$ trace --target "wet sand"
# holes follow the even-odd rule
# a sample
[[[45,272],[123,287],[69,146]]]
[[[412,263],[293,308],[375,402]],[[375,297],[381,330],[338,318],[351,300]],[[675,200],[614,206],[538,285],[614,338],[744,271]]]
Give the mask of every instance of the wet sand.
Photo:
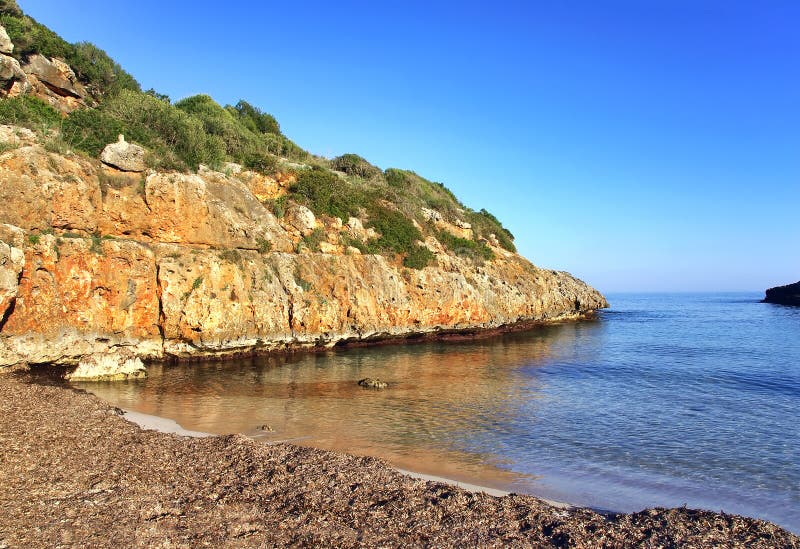
[[[650,510],[628,515],[603,516],[587,509],[562,509],[530,496],[493,496],[402,474],[380,460],[283,444],[264,445],[242,436],[192,437],[143,429],[119,416],[121,411],[84,392],[54,386],[34,385],[17,376],[0,376],[0,526],[0,547],[124,546],[231,547],[286,546],[528,546],[547,547],[694,546],[800,547],[799,538],[768,522],[731,515],[686,509]],[[161,425],[180,432],[179,425]]]

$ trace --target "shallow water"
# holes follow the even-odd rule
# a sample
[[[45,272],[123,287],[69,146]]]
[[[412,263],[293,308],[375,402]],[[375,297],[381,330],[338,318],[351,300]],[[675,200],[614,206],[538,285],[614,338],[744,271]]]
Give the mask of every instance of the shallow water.
[[[596,320],[543,327],[472,342],[437,342],[339,350],[324,353],[266,357],[242,361],[152,367],[146,380],[107,384],[79,384],[118,406],[176,420],[187,429],[218,433],[242,432],[266,441],[289,440],[302,444],[384,457],[399,467],[577,504],[629,512],[647,507],[688,505],[769,519],[798,533],[800,524],[800,309],[759,303],[760,294],[609,295],[613,308],[600,314]],[[363,377],[377,377],[391,384],[386,391],[365,390],[355,383]]]

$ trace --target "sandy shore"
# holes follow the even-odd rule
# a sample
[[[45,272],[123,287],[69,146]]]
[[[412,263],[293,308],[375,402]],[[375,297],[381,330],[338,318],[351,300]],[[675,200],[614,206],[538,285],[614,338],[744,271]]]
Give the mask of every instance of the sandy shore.
[[[529,496],[508,495],[500,497],[402,474],[381,461],[283,444],[264,445],[242,436],[200,437],[145,430],[121,417],[120,412],[90,394],[54,386],[32,385],[16,376],[0,376],[0,521],[0,547],[120,547],[403,546],[527,546],[546,547],[695,546],[800,547],[800,539],[771,523],[732,515],[683,509],[649,510],[634,514],[605,517],[586,509],[560,508]],[[159,429],[180,432],[180,426],[168,421],[158,424]]]

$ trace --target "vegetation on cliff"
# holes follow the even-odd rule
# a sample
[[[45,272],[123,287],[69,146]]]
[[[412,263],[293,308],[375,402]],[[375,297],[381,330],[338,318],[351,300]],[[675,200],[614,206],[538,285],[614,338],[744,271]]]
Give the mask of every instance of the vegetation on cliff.
[[[96,46],[88,43],[70,44],[22,12],[13,0],[0,0],[0,20],[15,45],[14,54],[21,62],[35,54],[63,60],[71,66],[80,81],[91,94],[92,105],[63,114],[35,97],[24,95],[0,99],[0,123],[29,127],[47,139],[49,149],[61,152],[75,151],[96,159],[106,144],[116,141],[118,133],[147,150],[146,163],[151,168],[163,171],[193,172],[203,165],[222,171],[228,162],[265,175],[286,174],[295,180],[282,204],[275,204],[274,213],[279,216],[291,202],[304,205],[317,215],[340,217],[345,223],[350,216],[365,220],[365,225],[380,234],[375,240],[351,242],[363,252],[401,257],[407,267],[421,268],[433,261],[432,251],[417,244],[431,236],[451,252],[481,262],[495,257],[488,243],[514,252],[513,236],[491,213],[468,209],[449,190],[410,171],[393,168],[382,170],[354,153],[328,159],[312,155],[283,135],[276,118],[243,100],[234,105],[220,105],[207,95],[195,95],[173,103],[170,98],[153,90],[142,91],[136,80]]]

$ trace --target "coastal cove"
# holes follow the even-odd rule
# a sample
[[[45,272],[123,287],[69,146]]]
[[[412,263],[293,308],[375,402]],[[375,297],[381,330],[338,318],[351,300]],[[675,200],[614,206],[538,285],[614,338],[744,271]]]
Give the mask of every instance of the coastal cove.
[[[704,508],[764,518],[798,533],[797,512],[800,505],[797,440],[800,421],[800,353],[797,309],[760,303],[758,293],[725,294],[611,295],[612,309],[600,312],[595,320],[546,326],[475,341],[423,343],[337,350],[323,353],[268,356],[236,361],[149,366],[149,378],[113,384],[75,383],[121,408],[173,419],[186,429],[214,433],[242,433],[264,442],[286,441],[309,446],[383,458],[396,467],[583,506],[629,512],[655,506]],[[355,383],[362,377],[378,377],[390,384],[385,391],[364,390]]]

